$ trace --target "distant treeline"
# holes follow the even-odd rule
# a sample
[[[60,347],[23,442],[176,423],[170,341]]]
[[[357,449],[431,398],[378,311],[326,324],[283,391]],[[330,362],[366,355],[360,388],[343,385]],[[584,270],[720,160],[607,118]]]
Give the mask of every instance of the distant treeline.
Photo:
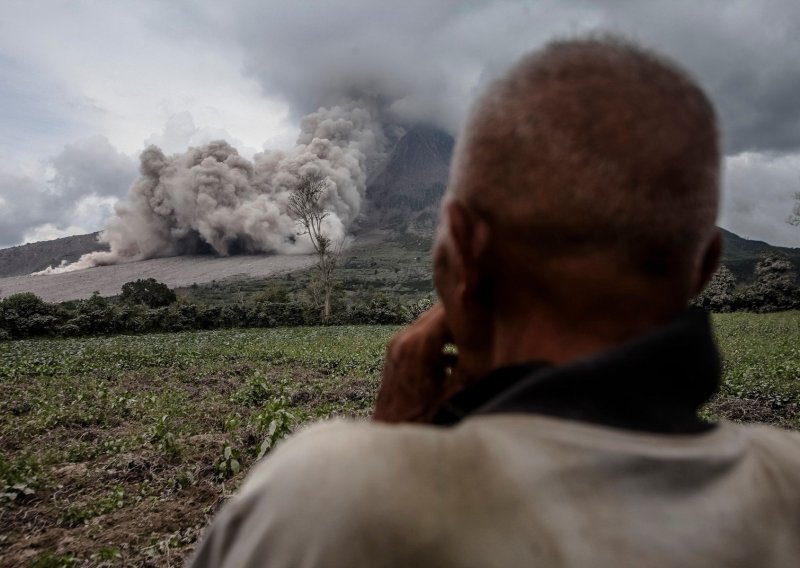
[[[179,301],[167,286],[152,279],[126,283],[119,298],[108,299],[96,294],[88,299],[55,304],[46,302],[32,293],[15,294],[0,301],[0,339],[14,339],[45,336],[62,337],[125,333],[169,332],[239,327],[268,327],[318,325],[372,324],[403,324],[409,322],[433,303],[427,299],[405,305],[379,294],[367,301],[345,305],[339,304],[330,317],[323,321],[319,308],[311,303],[292,299],[284,290],[270,289],[259,299],[245,303],[232,303],[224,305],[209,305]]]
[[[254,300],[212,305],[179,300],[167,286],[152,279],[146,279],[124,284],[121,296],[110,299],[95,295],[88,299],[54,304],[48,303],[31,293],[15,294],[0,301],[0,340],[44,336],[62,337],[122,333],[168,332],[238,327],[270,327],[316,325],[371,324],[403,324],[411,321],[433,304],[429,298],[405,305],[381,293],[369,299],[349,303],[335,302],[331,316],[324,320],[320,314],[319,303],[275,286],[269,287]],[[742,285],[727,267],[721,266],[705,291],[692,302],[695,306],[714,312],[748,311],[765,312],[800,309],[800,288],[797,283],[796,269],[787,256],[772,252],[762,256],[758,262],[753,281]]]

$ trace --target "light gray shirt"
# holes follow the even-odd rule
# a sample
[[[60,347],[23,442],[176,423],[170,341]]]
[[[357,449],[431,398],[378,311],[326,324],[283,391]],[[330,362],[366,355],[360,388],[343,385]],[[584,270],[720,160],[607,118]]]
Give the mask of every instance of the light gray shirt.
[[[337,421],[315,425],[290,438],[250,473],[240,492],[227,503],[205,536],[193,560],[193,567],[349,567],[677,567],[800,567],[800,434],[771,428],[724,423],[704,434],[676,436],[640,433],[536,415],[508,414],[473,417],[452,428]]]

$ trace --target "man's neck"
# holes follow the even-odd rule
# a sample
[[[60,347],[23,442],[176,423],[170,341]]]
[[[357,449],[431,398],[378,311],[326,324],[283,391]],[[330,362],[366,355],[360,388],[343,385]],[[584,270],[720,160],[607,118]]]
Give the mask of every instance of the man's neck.
[[[621,314],[616,318],[609,315],[576,319],[560,317],[550,317],[542,311],[528,317],[514,318],[496,324],[493,328],[493,338],[491,342],[491,354],[487,354],[491,370],[534,361],[546,361],[554,365],[561,365],[608,350],[628,340],[646,333],[674,318],[678,314]]]

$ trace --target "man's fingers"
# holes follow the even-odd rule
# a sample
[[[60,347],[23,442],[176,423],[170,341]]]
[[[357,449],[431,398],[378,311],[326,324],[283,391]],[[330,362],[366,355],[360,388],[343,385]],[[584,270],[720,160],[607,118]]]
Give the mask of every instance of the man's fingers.
[[[412,330],[415,334],[419,333],[424,342],[425,352],[439,354],[446,344],[452,340],[452,334],[447,324],[444,308],[441,304],[437,304],[429,310],[422,314],[417,321],[419,325]]]
[[[410,421],[429,421],[444,396],[449,392],[450,375],[456,362],[455,354],[443,352],[451,337],[443,307],[438,305],[423,314],[414,322],[396,335],[390,342],[384,368],[383,378],[376,402],[373,418],[389,422]]]

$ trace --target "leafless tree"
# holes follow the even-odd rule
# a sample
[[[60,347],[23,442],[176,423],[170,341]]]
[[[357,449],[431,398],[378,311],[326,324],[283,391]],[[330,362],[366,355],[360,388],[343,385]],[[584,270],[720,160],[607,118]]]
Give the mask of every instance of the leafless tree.
[[[323,230],[322,223],[329,213],[323,209],[320,202],[327,185],[327,179],[317,174],[302,176],[300,181],[291,194],[289,202],[289,210],[297,219],[304,229],[304,234],[308,234],[318,258],[317,266],[319,287],[318,292],[320,302],[323,306],[323,318],[326,319],[330,316],[332,291],[335,283],[334,274],[344,242],[340,241],[334,242]]]

